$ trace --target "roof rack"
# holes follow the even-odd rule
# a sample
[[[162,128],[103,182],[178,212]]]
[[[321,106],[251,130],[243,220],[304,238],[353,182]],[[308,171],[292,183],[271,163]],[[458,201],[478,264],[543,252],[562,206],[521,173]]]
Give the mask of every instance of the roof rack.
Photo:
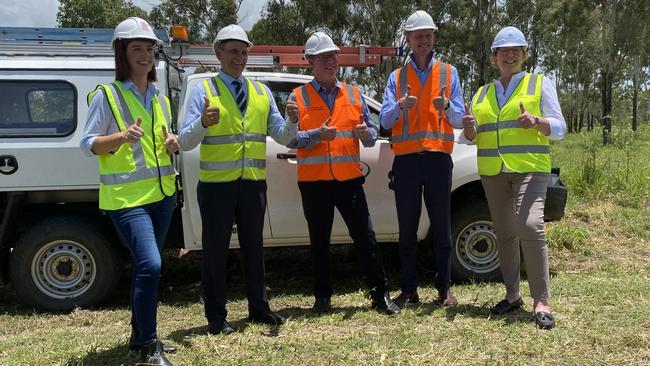
[[[0,27],[0,56],[46,56],[113,57],[112,43],[113,29],[59,28]],[[303,56],[303,46],[256,45],[252,47],[249,53],[248,67],[267,68],[279,66],[292,67],[306,67],[308,63]],[[157,37],[163,41],[163,52],[175,60],[182,66],[220,66],[215,54],[211,45],[191,45],[186,42],[171,40],[167,34],[160,30],[153,30]],[[391,47],[373,47],[363,45],[355,47],[341,47],[339,54],[339,67],[366,67],[379,64],[386,57],[402,56],[403,52],[401,48]]]
[[[92,57],[113,57],[112,43],[113,29],[65,28],[39,28],[17,27],[0,27],[0,56],[69,56]],[[169,38],[166,33],[160,30],[154,30],[155,35],[166,43],[169,43]]]

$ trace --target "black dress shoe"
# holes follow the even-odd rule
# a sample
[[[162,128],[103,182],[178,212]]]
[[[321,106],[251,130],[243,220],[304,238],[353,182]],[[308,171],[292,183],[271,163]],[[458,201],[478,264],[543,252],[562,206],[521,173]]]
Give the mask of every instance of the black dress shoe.
[[[142,345],[140,341],[138,341],[136,337],[134,332],[132,332],[129,341],[128,346],[129,350],[134,351],[141,349]],[[168,345],[161,342],[163,352],[168,353],[174,353],[178,350],[177,349],[176,347],[172,345]]]
[[[395,315],[400,313],[401,311],[398,305],[393,302],[390,297],[388,293],[386,293],[382,296],[374,297],[371,305],[373,309],[379,310],[388,315]]]
[[[271,325],[280,325],[285,323],[285,319],[276,313],[270,310],[267,311],[250,313],[248,319],[252,322],[261,323]]]
[[[542,311],[534,312],[534,316],[537,326],[541,329],[549,330],[554,328],[556,324],[555,321],[554,317],[551,313]]]
[[[331,299],[329,298],[319,298],[317,297],[312,308],[312,311],[317,314],[323,314],[329,312],[331,308]]]
[[[504,299],[498,303],[493,307],[490,310],[491,313],[497,315],[501,315],[514,310],[522,306],[523,304],[523,300],[520,296],[520,298],[511,303],[506,299]]]
[[[209,322],[208,325],[208,333],[212,335],[223,334],[225,335],[230,334],[234,332],[234,330],[229,323],[225,320],[221,322]]]
[[[408,303],[418,303],[419,301],[419,296],[417,292],[417,291],[411,293],[409,292],[404,292],[402,291],[398,296],[393,299],[393,301],[396,304],[400,307],[402,307]]]
[[[174,366],[171,362],[165,358],[160,341],[156,339],[156,340],[147,345],[141,346],[141,351],[140,364],[156,366]]]

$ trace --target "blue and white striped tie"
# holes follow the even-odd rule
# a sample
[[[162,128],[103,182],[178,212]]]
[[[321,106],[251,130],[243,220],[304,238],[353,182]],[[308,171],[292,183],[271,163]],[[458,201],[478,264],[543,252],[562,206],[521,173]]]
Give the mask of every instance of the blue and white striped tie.
[[[234,85],[235,89],[235,99],[239,109],[243,117],[246,107],[246,98],[242,87],[242,83],[238,80],[235,80],[231,83]]]

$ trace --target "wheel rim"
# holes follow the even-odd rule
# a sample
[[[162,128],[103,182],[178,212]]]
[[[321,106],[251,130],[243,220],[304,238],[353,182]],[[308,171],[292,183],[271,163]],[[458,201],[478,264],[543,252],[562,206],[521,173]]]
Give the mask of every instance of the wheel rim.
[[[492,223],[488,221],[475,221],[464,227],[457,239],[455,247],[456,255],[461,265],[466,269],[474,273],[481,274],[489,273],[498,269],[500,265],[496,245],[496,235]]]
[[[46,244],[38,251],[32,262],[31,269],[32,278],[38,289],[48,296],[55,299],[68,299],[76,297],[88,291],[95,279],[96,273],[96,266],[94,258],[87,248],[80,243],[68,240],[58,240]]]

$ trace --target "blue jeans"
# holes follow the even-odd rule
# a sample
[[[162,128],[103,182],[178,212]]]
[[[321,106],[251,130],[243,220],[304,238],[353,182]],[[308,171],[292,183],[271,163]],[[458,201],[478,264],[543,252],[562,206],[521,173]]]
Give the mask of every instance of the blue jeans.
[[[131,324],[140,342],[146,344],[156,339],[157,293],[161,269],[161,254],[170,224],[175,201],[174,197],[166,197],[160,201],[142,206],[108,212],[123,241],[129,250],[133,259],[133,278],[131,288],[130,304],[132,312]]]

